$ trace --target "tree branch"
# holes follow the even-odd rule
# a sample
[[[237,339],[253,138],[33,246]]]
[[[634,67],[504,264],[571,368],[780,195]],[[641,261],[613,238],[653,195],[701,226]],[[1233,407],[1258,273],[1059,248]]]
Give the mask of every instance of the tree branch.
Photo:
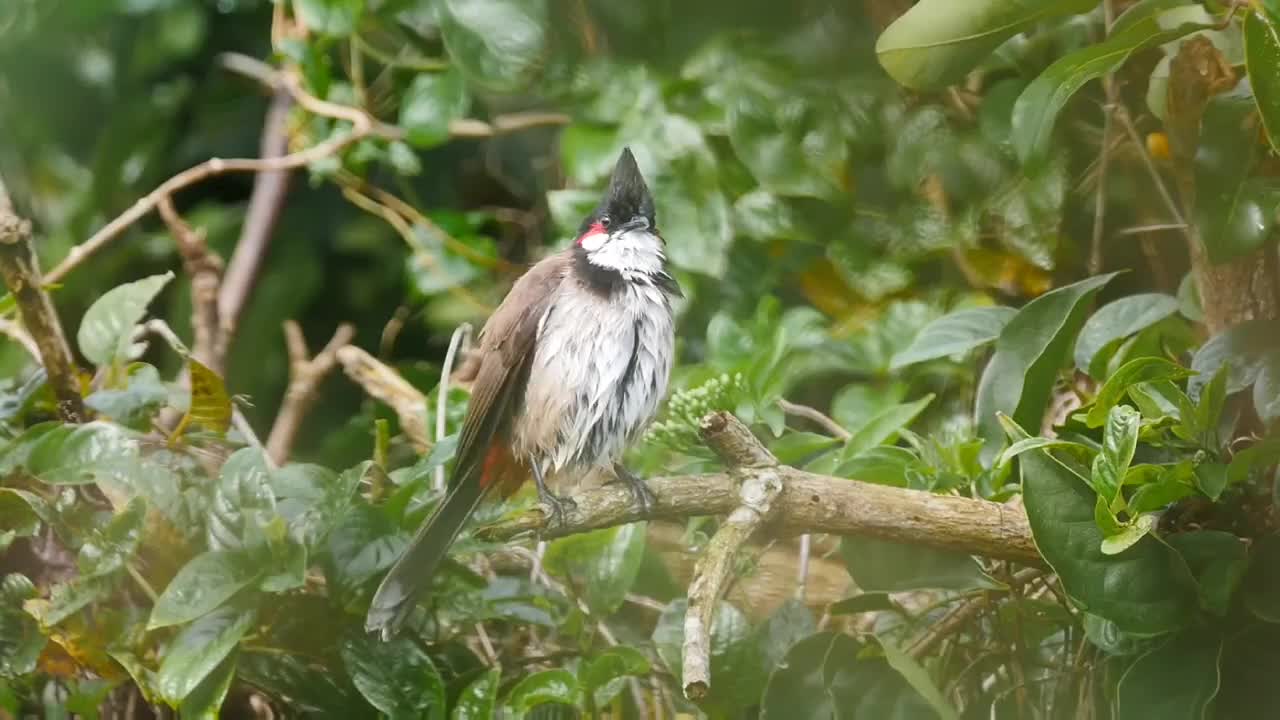
[[[278,415],[272,427],[267,443],[268,454],[277,464],[283,464],[288,457],[295,439],[303,421],[315,401],[321,380],[337,365],[337,352],[354,338],[355,330],[353,326],[345,323],[339,326],[328,344],[313,358],[309,357],[305,339],[299,326],[294,320],[284,322],[287,349],[290,357],[290,381]]]
[[[783,488],[777,500],[771,531],[781,537],[813,532],[871,537],[1041,566],[1043,562],[1035,547],[1025,513],[1020,507],[976,499],[893,487],[810,473],[781,465],[773,471],[782,476]],[[477,534],[487,540],[506,540],[519,536],[537,534],[549,539],[655,518],[680,519],[685,517],[728,514],[740,505],[739,480],[729,472],[649,478],[646,482],[658,500],[649,515],[640,513],[629,490],[614,483],[575,494],[576,508],[566,509],[563,524],[551,525],[539,506],[479,529]]]
[[[165,197],[159,203],[158,210],[174,238],[183,261],[184,269],[191,280],[193,344],[192,355],[200,362],[221,375],[225,372],[221,349],[224,345],[221,330],[218,296],[222,265],[221,260],[209,250],[203,232],[188,225],[177,212],[169,198]]]
[[[52,302],[42,283],[39,265],[31,241],[31,223],[17,215],[2,181],[0,179],[0,275],[14,297],[23,322],[36,346],[57,400],[58,415],[66,422],[75,423],[83,422],[87,417],[80,390],[80,385],[71,351]]]
[[[338,349],[336,355],[346,374],[364,389],[367,394],[391,407],[396,413],[404,433],[418,452],[426,452],[433,444],[428,433],[425,415],[426,397],[394,370],[358,347],[350,345]]]
[[[740,504],[721,525],[709,542],[706,551],[695,567],[693,579],[688,590],[688,604],[684,622],[683,671],[683,687],[686,698],[696,702],[703,700],[710,687],[711,633],[715,610],[733,569],[733,560],[742,546],[777,510],[776,500],[783,488],[777,460],[740,421],[728,413],[718,412],[704,418],[700,429],[704,440],[716,452],[735,475],[742,473],[742,482],[739,491]]]

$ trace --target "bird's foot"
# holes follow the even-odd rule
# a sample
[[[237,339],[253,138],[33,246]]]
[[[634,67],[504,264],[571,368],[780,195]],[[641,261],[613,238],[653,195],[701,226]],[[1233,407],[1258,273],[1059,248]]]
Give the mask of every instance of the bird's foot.
[[[642,514],[648,516],[657,504],[657,497],[642,479],[619,463],[614,465],[615,480],[625,483],[629,487]]]
[[[576,503],[571,497],[555,495],[547,491],[539,492],[539,501],[546,509],[548,517],[548,527],[559,527],[565,524],[566,513],[573,511],[577,507]]]

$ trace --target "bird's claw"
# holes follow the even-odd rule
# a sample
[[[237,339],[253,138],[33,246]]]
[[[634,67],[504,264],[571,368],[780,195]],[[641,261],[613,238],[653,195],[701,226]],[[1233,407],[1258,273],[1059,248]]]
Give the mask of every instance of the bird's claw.
[[[629,488],[642,515],[648,516],[657,504],[657,497],[644,481],[623,466],[617,464],[615,468],[616,482],[624,482]]]
[[[577,504],[572,498],[565,496],[557,496],[550,493],[546,493],[539,498],[540,503],[545,507],[548,520],[548,527],[560,527],[564,525],[566,513],[576,510]]]

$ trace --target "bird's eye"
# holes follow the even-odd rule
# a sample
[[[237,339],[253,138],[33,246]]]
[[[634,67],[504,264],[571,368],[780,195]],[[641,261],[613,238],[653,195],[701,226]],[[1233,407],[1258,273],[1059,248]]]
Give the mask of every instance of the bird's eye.
[[[607,215],[604,215],[599,218],[599,222],[603,228],[608,228],[611,222],[611,218]]]

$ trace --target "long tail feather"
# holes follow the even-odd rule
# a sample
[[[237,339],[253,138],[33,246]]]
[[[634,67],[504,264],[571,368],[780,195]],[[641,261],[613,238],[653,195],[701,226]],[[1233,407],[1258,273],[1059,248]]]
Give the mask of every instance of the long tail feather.
[[[486,488],[478,481],[456,483],[433,516],[418,531],[406,551],[393,566],[376,591],[366,618],[366,630],[379,632],[385,642],[398,632],[423,591],[429,588],[435,572],[447,554],[450,546],[486,492]]]

